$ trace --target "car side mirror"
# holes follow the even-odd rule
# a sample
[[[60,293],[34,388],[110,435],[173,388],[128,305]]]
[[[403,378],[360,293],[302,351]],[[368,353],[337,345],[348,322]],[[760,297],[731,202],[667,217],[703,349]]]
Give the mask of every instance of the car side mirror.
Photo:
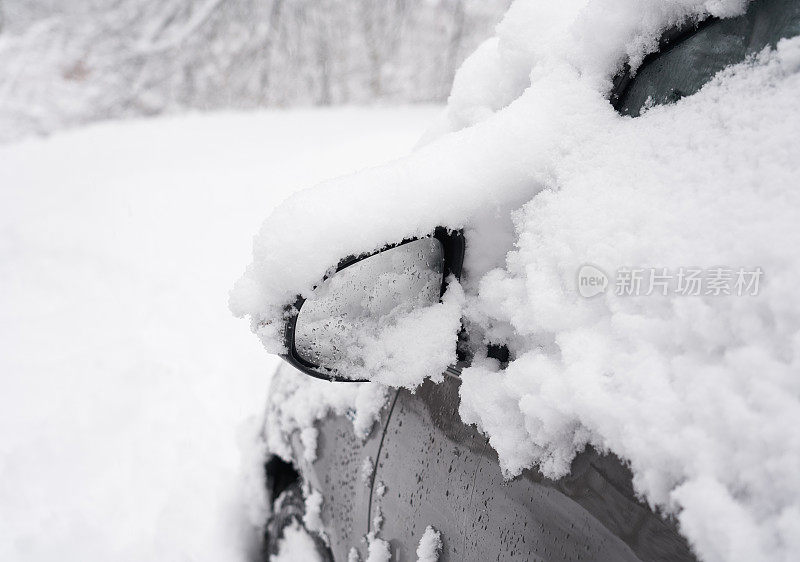
[[[460,232],[449,232],[443,228],[439,228],[430,236],[407,240],[374,253],[342,260],[334,273],[326,277],[306,299],[299,297],[293,308],[297,311],[286,322],[286,360],[300,370],[312,376],[329,380],[365,382],[347,375],[349,371],[361,363],[359,342],[365,335],[372,336],[393,325],[404,315],[439,302],[447,287],[447,280],[450,275],[460,278],[464,252],[464,238]]]

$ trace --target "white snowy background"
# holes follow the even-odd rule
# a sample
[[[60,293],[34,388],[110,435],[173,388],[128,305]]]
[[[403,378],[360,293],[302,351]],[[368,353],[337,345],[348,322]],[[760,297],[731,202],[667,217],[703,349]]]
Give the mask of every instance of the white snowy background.
[[[107,561],[244,560],[255,539],[247,516],[257,498],[245,487],[259,461],[249,457],[272,370],[277,363],[227,310],[227,291],[249,257],[252,235],[269,209],[298,188],[397,157],[409,151],[439,108],[422,106],[413,108],[296,110],[214,114],[108,123],[0,147],[0,523],[0,561],[103,560]]]
[[[0,5],[0,141],[114,117],[152,115],[197,110],[381,102],[387,104],[444,102],[458,66],[492,30],[511,0],[139,0],[1,0]]]
[[[253,261],[231,295],[231,310],[259,321],[281,313],[288,299],[309,288],[343,255],[361,253],[441,225],[465,229],[468,251],[463,285],[454,284],[431,319],[439,322],[437,353],[420,353],[413,378],[376,377],[388,385],[414,387],[448,363],[462,315],[477,336],[509,344],[513,359],[505,371],[480,354],[464,373],[459,414],[487,434],[507,476],[535,466],[551,477],[562,476],[576,452],[588,443],[630,462],[636,490],[651,504],[671,512],[702,560],[797,560],[800,532],[800,397],[797,380],[800,334],[798,219],[800,39],[789,39],[721,73],[695,95],[630,120],[614,113],[606,98],[612,77],[626,59],[635,67],[666,28],[688,19],[737,16],[748,4],[737,0],[516,1],[493,38],[483,43],[458,71],[445,114],[433,107],[274,111],[187,116],[186,110],[361,102],[442,101],[456,68],[498,15],[477,2],[426,2],[345,2],[255,2],[95,0],[64,2],[9,0],[0,4],[0,141],[0,186],[0,560],[237,560],[246,557],[258,540],[247,517],[260,508],[250,486],[260,459],[252,448],[270,374],[276,364],[227,312],[226,293],[245,263]],[[583,300],[574,291],[575,271],[586,262],[611,270],[619,266],[763,266],[768,276],[759,298],[726,300],[711,297]],[[426,146],[399,160],[292,195],[297,189],[405,154],[431,121]],[[343,392],[303,406],[306,423],[335,407]],[[71,125],[156,114],[158,119],[108,123],[37,138]],[[368,422],[381,400],[364,400],[355,427]],[[258,334],[272,350],[281,346],[268,324]],[[368,547],[378,553],[386,542],[376,537]],[[303,377],[296,388],[314,387]]]
[[[371,1],[343,0],[1,0],[0,5],[0,225],[0,561],[79,560],[242,560],[258,545],[251,522],[259,518],[259,466],[264,450],[254,450],[270,377],[278,362],[230,315],[227,291],[251,256],[252,236],[272,208],[295,190],[401,156],[410,150],[438,111],[448,92],[457,66],[491,31],[511,0]],[[381,106],[311,109],[361,103]]]

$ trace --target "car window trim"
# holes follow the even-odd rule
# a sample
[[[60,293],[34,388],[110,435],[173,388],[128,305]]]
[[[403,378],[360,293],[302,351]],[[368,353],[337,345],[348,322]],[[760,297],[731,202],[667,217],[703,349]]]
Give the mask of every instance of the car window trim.
[[[659,45],[657,50],[646,55],[639,66],[635,70],[631,69],[629,62],[625,62],[621,71],[614,77],[612,89],[609,96],[609,101],[617,112],[621,112],[623,103],[632,83],[638,73],[661,56],[667,53],[706,28],[720,21],[719,17],[709,16],[705,20],[689,22],[666,31],[659,40]]]

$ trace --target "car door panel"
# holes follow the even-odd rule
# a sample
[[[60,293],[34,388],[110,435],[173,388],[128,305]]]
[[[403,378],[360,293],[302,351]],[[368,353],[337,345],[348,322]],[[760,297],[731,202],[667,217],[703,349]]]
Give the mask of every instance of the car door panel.
[[[389,416],[389,403],[383,408],[380,418],[374,425],[368,437],[363,441],[354,434],[352,422],[348,417],[331,415],[316,423],[318,434],[316,449],[316,460],[310,462],[306,459],[304,446],[298,432],[293,433],[291,440],[295,463],[305,482],[322,495],[323,499],[320,516],[324,525],[330,548],[335,560],[347,560],[350,547],[359,546],[367,530],[367,525],[372,478],[362,479],[362,468],[365,461],[374,462],[377,457],[381,441]]]
[[[383,523],[378,531],[381,537],[390,541],[395,561],[416,560],[415,548],[427,525],[432,524],[442,535],[448,546],[439,561],[468,559],[463,549],[462,530],[469,517],[470,498],[485,439],[461,422],[457,413],[457,401],[450,403],[448,412],[438,411],[437,423],[432,423],[425,402],[418,399],[421,395],[400,391],[376,466],[376,479],[379,488],[385,487],[385,494],[374,493],[370,515],[382,514]]]
[[[630,473],[616,457],[600,455],[592,450],[585,451],[574,461],[571,473],[561,480],[551,481],[532,469],[509,481],[503,479],[494,451],[474,428],[464,425],[457,414],[459,379],[451,378],[438,385],[427,382],[414,394],[400,390],[376,467],[376,479],[386,486],[385,496],[374,494],[371,507],[373,513],[379,510],[385,519],[379,534],[392,545],[394,560],[399,562],[416,560],[414,550],[426,527],[431,525],[442,533],[443,551],[440,561],[533,560],[605,560],[619,562],[630,560],[694,560],[689,548],[672,523],[663,520],[636,499],[630,483]]]

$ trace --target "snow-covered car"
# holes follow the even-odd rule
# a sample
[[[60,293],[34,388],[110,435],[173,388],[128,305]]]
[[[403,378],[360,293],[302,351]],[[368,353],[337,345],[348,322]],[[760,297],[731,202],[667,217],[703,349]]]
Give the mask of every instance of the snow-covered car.
[[[307,258],[320,270],[328,257],[314,254],[313,233],[304,232],[308,254],[295,254],[293,263],[283,263],[283,287],[269,286],[270,267],[253,268],[237,288],[239,312],[251,314],[255,331],[288,361],[273,378],[265,422],[271,456],[266,460],[267,496],[271,507],[263,548],[265,558],[277,554],[289,534],[306,531],[320,560],[477,560],[724,560],[766,551],[771,559],[791,559],[789,512],[772,542],[746,538],[736,544],[737,522],[726,531],[690,518],[678,520],[659,497],[644,464],[630,461],[641,449],[614,446],[641,438],[630,419],[622,424],[623,438],[603,441],[542,401],[530,406],[554,417],[555,439],[566,438],[568,454],[563,457],[542,438],[534,444],[537,461],[515,457],[547,422],[533,416],[503,419],[503,408],[514,411],[523,401],[503,398],[491,384],[470,385],[470,407],[464,408],[462,370],[475,363],[494,366],[481,374],[484,380],[502,376],[507,366],[523,353],[522,330],[514,332],[491,320],[491,311],[462,316],[464,277],[471,252],[486,252],[470,223],[451,224],[379,245],[379,249],[345,258],[314,281],[295,264]],[[661,17],[661,40],[638,50],[644,56],[619,69],[605,100],[630,123],[697,93],[719,73],[736,64],[757,66],[760,54],[800,34],[800,2],[793,0],[756,0],[737,16],[734,7],[719,17]],[[291,217],[306,213],[308,199],[300,199],[274,221],[273,233],[292,229]],[[280,301],[262,294],[285,295],[290,288],[297,297],[280,315],[254,313]],[[317,234],[331,248],[349,249],[332,228]],[[438,374],[418,376],[417,358],[425,357],[425,367],[451,364]],[[669,491],[695,477],[676,468]],[[393,190],[382,194],[389,202],[366,201],[368,208],[390,210]],[[494,419],[477,413],[482,399],[496,409]],[[775,505],[765,503],[753,511],[768,521]],[[693,517],[703,506],[686,501],[678,506]],[[724,102],[737,92],[718,88],[713,95]],[[471,289],[488,295],[501,281]],[[535,344],[546,350],[559,346],[545,337]],[[734,498],[748,496],[730,477]],[[666,455],[651,462],[669,465],[680,462]],[[656,418],[672,414],[652,409],[643,413]],[[519,208],[527,199],[518,196],[507,208]],[[751,514],[748,500],[742,498],[740,513]],[[347,178],[326,189],[345,189]],[[511,430],[512,420],[521,419],[518,433]],[[622,401],[608,410],[632,408]],[[681,22],[663,34],[664,23]],[[365,226],[364,239],[379,228]],[[443,204],[461,205],[460,201],[443,199]],[[513,305],[502,313],[513,318]],[[509,85],[497,80],[498,92]],[[511,138],[518,134],[507,124]],[[360,413],[371,408],[375,416]]]

